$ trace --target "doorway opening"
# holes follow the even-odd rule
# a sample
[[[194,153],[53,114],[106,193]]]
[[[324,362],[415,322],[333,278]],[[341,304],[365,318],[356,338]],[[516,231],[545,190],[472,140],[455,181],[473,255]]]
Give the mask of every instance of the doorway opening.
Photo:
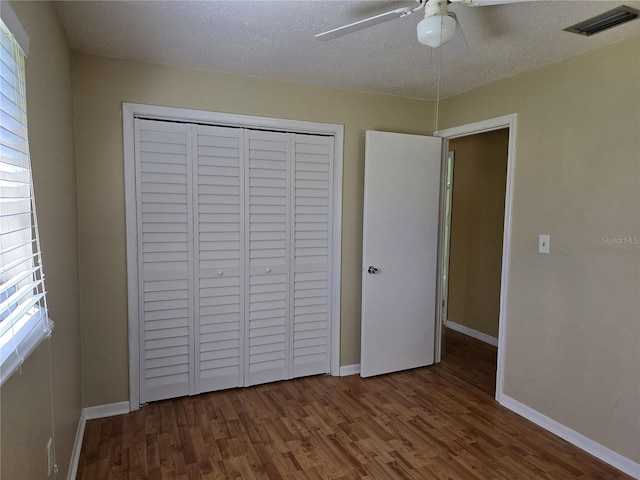
[[[445,155],[442,194],[439,303],[437,329],[437,354],[444,370],[500,400],[504,367],[504,329],[510,237],[511,201],[514,155],[515,114],[439,132],[444,139]]]

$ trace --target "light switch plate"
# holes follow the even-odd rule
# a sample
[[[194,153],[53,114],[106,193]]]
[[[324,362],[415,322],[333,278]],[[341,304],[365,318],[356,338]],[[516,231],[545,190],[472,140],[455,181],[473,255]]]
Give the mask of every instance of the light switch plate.
[[[543,253],[548,254],[549,252],[549,248],[550,236],[548,235],[539,235],[539,240],[538,249],[539,253]]]

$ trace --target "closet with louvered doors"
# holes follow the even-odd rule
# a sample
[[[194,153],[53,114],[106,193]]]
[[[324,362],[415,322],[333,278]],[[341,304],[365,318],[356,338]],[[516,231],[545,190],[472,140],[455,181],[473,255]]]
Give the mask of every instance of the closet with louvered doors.
[[[250,385],[330,372],[331,217],[333,137],[136,119],[135,124],[139,363],[140,403],[215,390]]]

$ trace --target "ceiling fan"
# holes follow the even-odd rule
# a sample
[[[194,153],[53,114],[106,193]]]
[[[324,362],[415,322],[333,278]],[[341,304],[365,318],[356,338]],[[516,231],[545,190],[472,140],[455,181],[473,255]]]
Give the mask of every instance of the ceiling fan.
[[[454,13],[449,13],[446,6],[450,3],[461,3],[472,6],[483,6],[536,1],[534,0],[415,0],[419,4],[415,7],[403,7],[374,16],[318,34],[314,37],[320,40],[329,40],[391,20],[408,16],[422,9],[425,9],[425,18],[418,23],[417,30],[418,42],[429,47],[436,48],[452,40],[455,36],[457,19]]]

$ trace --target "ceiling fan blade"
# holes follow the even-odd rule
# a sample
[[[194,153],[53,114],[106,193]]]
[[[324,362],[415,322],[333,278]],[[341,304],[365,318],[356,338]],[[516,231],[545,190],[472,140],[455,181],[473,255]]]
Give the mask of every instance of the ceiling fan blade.
[[[508,4],[515,3],[530,2],[541,1],[539,0],[449,0],[453,3],[462,3],[466,5],[473,6],[486,6]]]
[[[363,29],[388,21],[398,18],[410,15],[413,11],[413,9],[409,7],[403,7],[387,12],[340,27],[315,35],[315,38],[322,40],[329,40]]]

